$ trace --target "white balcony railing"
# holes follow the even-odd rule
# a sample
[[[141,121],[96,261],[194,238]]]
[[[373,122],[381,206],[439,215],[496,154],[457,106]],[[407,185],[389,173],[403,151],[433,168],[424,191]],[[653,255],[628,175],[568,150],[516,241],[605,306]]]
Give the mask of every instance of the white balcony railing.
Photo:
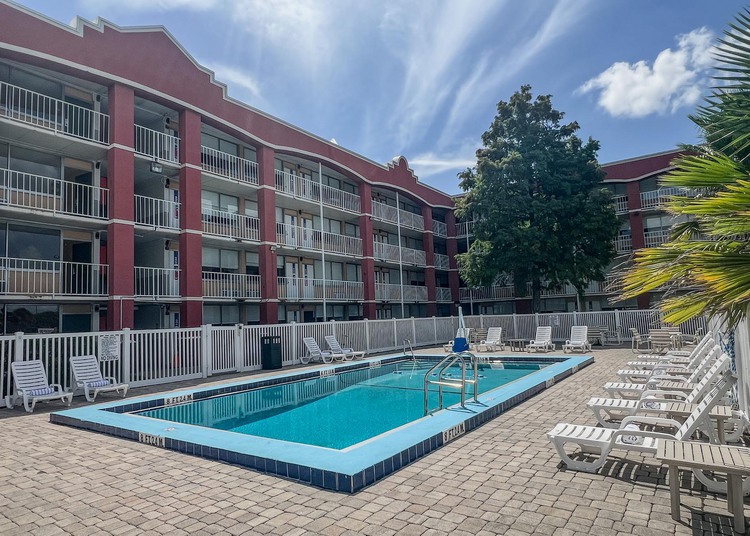
[[[108,266],[103,264],[98,264],[0,257],[0,295],[25,295],[34,297],[47,296],[106,296],[108,292],[107,280]]]
[[[632,236],[619,236],[614,239],[615,251],[619,254],[623,254],[631,252],[633,248],[632,245]]]
[[[327,185],[322,185],[316,181],[279,170],[275,170],[275,179],[276,189],[279,191],[299,199],[303,199],[314,202],[322,202],[324,205],[359,214],[361,211],[361,200],[358,195],[331,187]]]
[[[403,285],[403,297],[404,301],[424,302],[428,299],[427,287],[423,286],[409,285]]]
[[[373,245],[374,251],[373,249],[374,258],[377,260],[399,263],[400,259],[399,250],[399,246],[395,245],[387,244],[375,241]]]
[[[400,226],[422,231],[424,230],[424,219],[421,215],[415,214],[405,210],[397,208],[375,200],[372,200],[372,215],[374,219],[402,225]]]
[[[670,239],[670,231],[668,228],[644,232],[645,246],[649,248],[653,247],[657,247],[666,242]]]
[[[0,116],[48,130],[71,137],[83,139],[103,144],[108,144],[109,136],[109,116],[105,114],[0,81]]]
[[[465,238],[473,235],[474,221],[470,221],[466,222],[461,222],[457,223],[456,227],[457,231],[456,234],[457,238]]]
[[[204,171],[227,178],[255,185],[259,184],[258,163],[208,147],[202,145],[201,150],[201,164]]]
[[[165,133],[157,131],[135,124],[135,152],[139,154],[174,163],[179,163],[179,138]]]
[[[613,201],[615,208],[616,214],[623,214],[628,212],[628,199],[626,195],[617,195],[613,197]]]
[[[213,272],[203,271],[202,274],[203,296],[206,298],[226,298],[247,299],[259,299],[261,295],[260,288],[260,276],[246,274]]]
[[[242,240],[260,241],[260,234],[259,219],[254,217],[214,209],[202,208],[202,228],[204,233],[212,235]]]
[[[515,291],[512,285],[493,285],[488,287],[483,287],[471,288],[463,287],[458,290],[459,299],[462,301],[468,301],[473,300],[477,301],[488,300],[506,300],[515,297]]]
[[[108,195],[108,189],[6,169],[0,169],[0,207],[5,206],[20,207],[58,214],[65,214],[103,219],[107,219]]]
[[[449,288],[438,287],[434,290],[436,290],[436,302],[451,302],[452,298],[451,289]]]
[[[180,270],[148,267],[139,267],[135,266],[135,296],[142,298],[179,297],[180,295],[179,284]]]
[[[426,266],[426,254],[423,250],[419,250],[410,248],[402,247],[401,250],[401,260],[403,264],[410,264],[423,267]]]
[[[447,224],[433,219],[433,232],[435,236],[446,238],[447,236]]]
[[[445,270],[449,270],[449,256],[447,255],[440,254],[434,253],[434,265],[436,269]]]
[[[679,196],[694,197],[697,193],[693,190],[682,188],[667,187],[640,193],[642,209],[651,209],[660,208],[674,196]]]
[[[135,207],[135,223],[163,229],[180,229],[179,215],[180,207],[180,202],[170,201],[138,195],[134,195]]]
[[[396,284],[390,284],[376,283],[375,288],[375,294],[376,300],[381,301],[401,301],[401,286]]]
[[[278,289],[279,299],[294,301],[322,301],[324,296],[327,301],[362,301],[364,297],[363,282],[351,281],[295,278],[290,277],[278,277]]]
[[[362,255],[362,240],[359,238],[331,233],[327,232],[323,232],[324,248],[326,252],[361,257]]]
[[[320,251],[323,246],[326,252],[349,256],[362,256],[362,240],[359,238],[331,233],[305,227],[283,223],[276,223],[277,235],[277,243],[286,247],[316,250]]]

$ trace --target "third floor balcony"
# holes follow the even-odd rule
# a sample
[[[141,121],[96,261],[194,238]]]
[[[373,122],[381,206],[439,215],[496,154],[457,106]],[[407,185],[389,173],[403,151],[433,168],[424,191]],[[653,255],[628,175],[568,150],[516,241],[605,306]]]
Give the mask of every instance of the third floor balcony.
[[[321,279],[286,277],[278,277],[278,289],[279,299],[290,301],[322,301],[325,296],[326,301],[362,301],[364,297],[364,284],[360,281],[327,280]]]
[[[361,214],[361,200],[358,195],[331,187],[308,178],[303,177],[279,170],[275,170],[275,183],[277,191],[294,197],[316,203],[322,202],[323,205],[336,208],[347,212]]]
[[[627,195],[616,195],[612,197],[615,208],[616,214],[624,214],[628,212],[628,200]]]
[[[172,135],[147,128],[137,124],[135,126],[135,152],[142,155],[156,159],[173,163],[179,163],[179,151],[180,139]]]
[[[383,301],[387,302],[391,301],[398,302],[402,301],[417,302],[423,302],[427,301],[427,287],[423,286],[376,283],[375,288],[375,297],[377,301]]]
[[[445,270],[449,270],[450,265],[449,262],[449,257],[450,256],[436,253],[434,255],[434,265],[436,269]]]
[[[396,245],[388,244],[375,241],[373,245],[374,259],[399,264],[411,264],[422,267],[426,266],[426,255],[424,251],[405,247],[400,247]]]
[[[277,235],[277,244],[288,248],[303,249],[317,251],[323,250],[326,252],[340,255],[362,257],[362,240],[355,237],[326,232],[302,226],[283,223],[276,223]]]
[[[261,296],[260,285],[260,276],[247,274],[214,272],[204,271],[202,273],[203,296],[206,298],[223,299],[259,299]]]
[[[372,202],[372,215],[373,219],[391,223],[419,231],[424,231],[424,218],[420,215],[374,200]]]
[[[260,241],[260,226],[259,219],[254,217],[204,207],[202,210],[202,229],[205,234],[240,240]]]
[[[448,236],[447,228],[447,224],[441,221],[433,220],[433,232],[435,236],[445,238]]]
[[[140,195],[134,195],[135,207],[135,222],[140,225],[143,225],[159,229],[179,230],[180,226],[179,220],[180,202],[169,201]]]
[[[626,254],[632,252],[633,249],[632,244],[632,237],[628,235],[622,235],[615,238],[614,241],[615,249],[617,254]]]
[[[207,172],[216,175],[241,182],[255,185],[259,184],[258,171],[258,163],[208,147],[202,145],[201,150],[201,161],[202,169]]]
[[[649,248],[657,247],[666,242],[670,239],[670,232],[669,228],[662,228],[664,229],[649,230],[644,232],[644,236],[645,246]]]
[[[135,296],[138,298],[143,298],[156,300],[162,298],[176,298],[180,296],[180,269],[174,269],[151,267],[142,267],[134,266],[135,280]]]

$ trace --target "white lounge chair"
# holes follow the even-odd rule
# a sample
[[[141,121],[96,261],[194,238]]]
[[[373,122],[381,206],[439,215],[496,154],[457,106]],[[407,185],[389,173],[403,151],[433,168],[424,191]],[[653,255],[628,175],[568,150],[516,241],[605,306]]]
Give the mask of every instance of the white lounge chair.
[[[716,442],[716,435],[708,413],[735,381],[733,377],[719,381],[705,398],[696,406],[683,424],[673,420],[650,416],[630,416],[625,418],[618,429],[614,429],[564,423],[558,423],[547,435],[568,469],[592,472],[600,468],[605,462],[610,452],[615,449],[632,450],[642,452],[655,453],[658,439],[688,440],[699,428]],[[566,453],[564,446],[568,443],[577,444],[586,454],[599,455],[594,461],[574,460]],[[658,426],[676,429],[675,434],[645,430],[638,425]]]
[[[648,354],[640,356],[637,360],[628,362],[627,365],[629,369],[651,369],[665,365],[685,365],[693,367],[697,364],[716,343],[712,335],[706,335],[695,347],[691,352],[681,352],[678,354],[669,352],[665,355],[658,355]]]
[[[504,350],[505,346],[502,340],[502,327],[489,327],[487,333],[486,338],[480,341],[477,347],[477,351],[494,351],[498,348]]]
[[[316,340],[312,337],[304,337],[303,341],[306,347],[307,352],[304,356],[300,357],[300,361],[304,364],[308,364],[312,359],[319,360],[324,363],[330,363],[334,361],[334,359],[341,361],[346,357],[342,354],[335,354],[331,352],[321,350]]]
[[[666,374],[658,374],[653,376],[646,382],[642,383],[620,382],[608,382],[602,387],[608,392],[610,397],[639,398],[644,391],[651,389],[659,389],[659,383],[671,380],[684,383],[687,391],[693,390],[694,384],[699,382],[711,367],[714,359],[721,355],[721,349],[717,344],[709,354],[700,364],[691,375],[686,378],[681,376],[673,376]]]
[[[13,407],[15,400],[20,396],[23,400],[24,407],[27,412],[33,412],[36,402],[59,399],[69,406],[72,400],[73,393],[64,391],[60,384],[49,384],[44,366],[41,360],[32,360],[28,361],[19,361],[11,363],[11,369],[16,392],[15,395],[7,397],[6,402],[9,408]]]
[[[588,326],[571,326],[571,332],[570,339],[566,340],[562,347],[564,353],[568,350],[572,351],[578,349],[583,352],[590,351],[592,348],[587,336],[588,330]]]
[[[555,351],[555,346],[552,341],[551,326],[540,326],[537,327],[535,339],[531,341],[526,347],[526,349],[529,353],[533,349],[534,351],[541,349],[545,351],[551,350]]]
[[[598,422],[603,426],[609,428],[616,428],[620,426],[612,420],[621,420],[625,417],[638,414],[661,414],[669,403],[677,401],[692,404],[700,402],[713,385],[716,379],[729,374],[730,358],[724,353],[713,365],[706,375],[695,386],[691,392],[687,394],[681,391],[651,390],[644,391],[639,399],[632,399],[593,397],[588,401],[587,405],[593,412]]]
[[[458,328],[455,338],[462,338],[466,339],[466,343],[469,344],[470,340],[469,338],[471,333],[471,328]],[[453,351],[454,343],[455,343],[455,339],[445,344],[443,348],[445,352],[449,352]]]
[[[71,356],[70,361],[75,387],[83,389],[87,401],[94,402],[98,394],[102,392],[113,392],[122,393],[123,399],[127,394],[129,385],[124,383],[120,383],[113,377],[103,377],[98,360],[95,355]]]
[[[327,343],[331,351],[334,355],[338,354],[342,354],[346,357],[343,358],[347,360],[358,359],[362,359],[366,353],[363,351],[356,351],[351,348],[342,348],[335,336],[331,335],[329,336],[325,336],[326,343]]]
[[[617,370],[617,374],[622,380],[636,383],[648,381],[652,378],[660,374],[684,375],[687,376],[691,374],[706,360],[714,360],[722,354],[717,351],[718,345],[714,345],[711,348],[707,346],[700,352],[695,355],[693,360],[686,363],[678,362],[674,363],[670,362],[665,362],[655,365],[649,369],[641,369],[637,368]],[[638,361],[633,364],[639,364]]]

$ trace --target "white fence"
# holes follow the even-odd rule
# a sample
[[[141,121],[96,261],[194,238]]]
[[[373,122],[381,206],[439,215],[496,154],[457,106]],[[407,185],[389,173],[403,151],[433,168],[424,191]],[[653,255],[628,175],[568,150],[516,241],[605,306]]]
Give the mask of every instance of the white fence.
[[[136,387],[207,377],[220,373],[241,372],[261,369],[261,336],[279,336],[281,340],[282,362],[284,366],[299,364],[305,352],[303,337],[314,337],[322,347],[326,348],[325,335],[335,335],[342,345],[371,353],[403,350],[407,340],[415,347],[442,345],[453,337],[458,326],[458,317],[419,318],[247,326],[243,325],[155,330],[125,330],[110,332],[64,334],[18,334],[0,337],[0,407],[5,406],[5,397],[12,393],[10,362],[39,359],[44,362],[50,381],[71,388],[69,357],[94,353],[100,357],[104,374],[116,377]],[[662,325],[659,313],[651,310],[627,311],[483,316],[465,316],[465,326],[474,328],[503,327],[503,338],[532,339],[538,325],[552,325],[553,339],[562,340],[569,338],[571,325],[587,325],[599,328],[605,327],[613,333],[629,334],[630,327],[644,332]],[[702,318],[679,326],[684,333],[694,333],[698,327],[706,328],[706,322]]]

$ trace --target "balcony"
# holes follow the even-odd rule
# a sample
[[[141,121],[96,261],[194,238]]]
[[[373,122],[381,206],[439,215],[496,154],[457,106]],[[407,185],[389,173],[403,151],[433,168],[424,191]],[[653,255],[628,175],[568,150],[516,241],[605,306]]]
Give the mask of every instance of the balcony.
[[[179,138],[165,133],[157,131],[135,124],[135,152],[139,154],[159,160],[170,162],[175,164],[179,163]]]
[[[424,231],[424,218],[420,215],[416,214],[373,200],[372,203],[372,215],[374,219],[391,223],[419,231]]]
[[[378,260],[390,262],[398,264],[400,261],[400,257],[399,246],[395,245],[387,244],[375,241],[373,244],[374,258]]]
[[[670,231],[668,228],[644,232],[645,247],[651,248],[653,247],[657,247],[666,242],[670,240]]]
[[[320,251],[322,244],[326,253],[330,253],[347,256],[362,257],[362,239],[345,235],[341,235],[284,223],[277,223],[277,243],[289,248],[306,249]]]
[[[417,302],[426,302],[428,298],[427,287],[423,286],[411,285],[403,285],[403,297],[404,301]]]
[[[211,272],[203,271],[202,274],[203,296],[206,298],[229,299],[258,299],[261,297],[260,286],[261,288],[260,276],[255,275],[232,273]]]
[[[402,264],[410,264],[422,267],[426,266],[426,254],[423,250],[419,250],[410,248],[402,247],[401,250],[401,260]]]
[[[377,301],[401,301],[401,285],[394,284],[390,284],[376,283],[375,288],[375,297]]]
[[[246,183],[255,185],[259,184],[258,163],[245,159],[204,146],[201,146],[201,163],[203,171],[226,178]]]
[[[214,209],[202,208],[202,231],[206,234],[239,240],[260,241],[260,234],[259,219],[254,217]]]
[[[436,302],[452,302],[452,298],[451,289],[447,288],[437,287],[436,290]]]
[[[660,188],[656,190],[645,192],[641,192],[640,196],[642,209],[658,209],[663,207],[665,203],[669,201],[673,196],[694,197],[697,193],[693,190],[680,188],[669,187],[665,188]]]
[[[513,285],[492,285],[492,286],[469,288],[464,287],[459,289],[459,295],[460,301],[485,301],[511,299],[515,297],[515,294]]]
[[[614,243],[615,249],[617,254],[626,254],[632,252],[632,236],[622,235],[624,236],[619,236],[614,239]]]
[[[434,253],[434,265],[436,269],[445,270],[449,270],[450,263],[449,262],[449,256],[447,255],[440,254]]]
[[[180,202],[169,201],[138,195],[134,195],[135,207],[135,220],[136,224],[144,225],[158,229],[178,230],[180,226],[179,220]]]
[[[90,218],[107,219],[108,195],[108,189],[6,169],[0,169],[0,207],[9,206],[41,211],[53,214],[65,214]]]
[[[180,293],[179,284],[180,270],[176,269],[171,269],[147,267],[140,267],[136,266],[134,269],[135,273],[135,296],[138,298],[149,298],[153,299],[179,297]]]
[[[69,137],[86,140],[105,145],[109,143],[109,116],[105,114],[0,81],[0,116],[22,123],[54,132]]]
[[[433,219],[433,231],[434,235],[440,237],[447,238],[447,224]]]
[[[474,221],[467,222],[463,222],[457,223],[456,230],[457,228],[456,237],[459,238],[467,238],[473,235]]]
[[[317,203],[322,202],[323,205],[358,214],[358,216],[361,212],[361,200],[358,195],[333,188],[327,185],[322,185],[316,181],[279,170],[275,170],[275,183],[277,191],[293,196],[294,198],[301,199]]]
[[[62,296],[94,297],[107,295],[108,290],[107,283],[108,265],[98,264],[0,257],[0,294],[30,296],[34,297],[49,296],[53,297]]]
[[[617,215],[628,213],[628,199],[626,195],[617,195],[613,197],[613,203],[615,207],[615,211]]]
[[[287,277],[278,277],[278,289],[279,299],[290,301],[322,301],[324,296],[327,301],[362,301],[364,297],[363,282],[353,281],[310,279]]]

